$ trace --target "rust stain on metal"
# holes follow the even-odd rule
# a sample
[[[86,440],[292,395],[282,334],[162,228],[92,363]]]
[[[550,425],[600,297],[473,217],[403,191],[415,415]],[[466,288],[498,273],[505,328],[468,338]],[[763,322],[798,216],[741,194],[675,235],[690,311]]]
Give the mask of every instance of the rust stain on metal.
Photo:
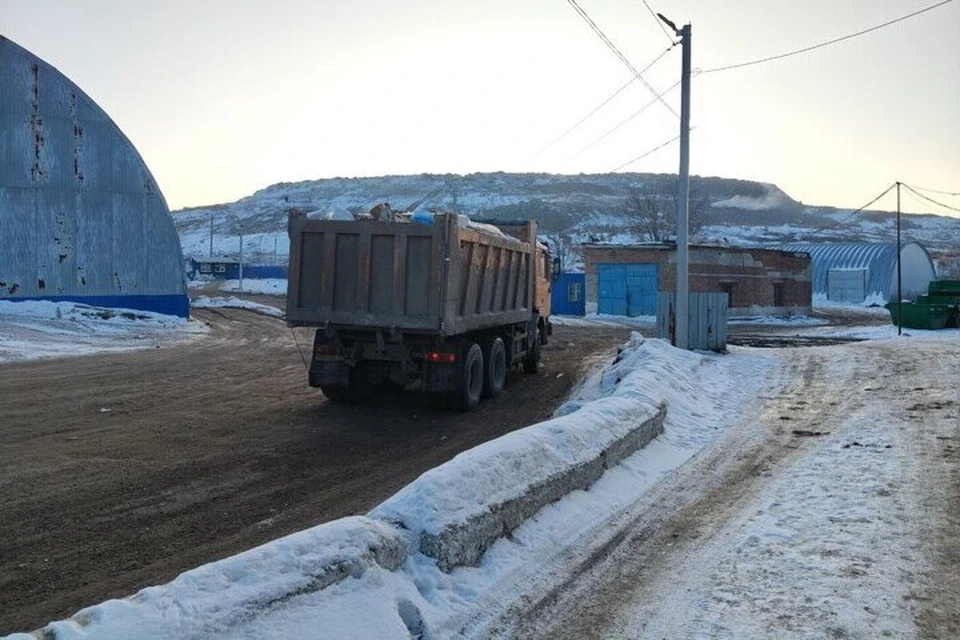
[[[83,185],[85,178],[82,169],[83,136],[84,132],[83,127],[77,117],[77,97],[75,92],[71,92],[71,98],[69,112],[73,122],[74,135],[73,140],[73,150],[74,172],[75,178],[80,185]]]
[[[45,178],[45,173],[41,165],[41,153],[44,142],[43,121],[39,113],[40,94],[39,91],[39,65],[35,62],[31,67],[33,83],[31,90],[31,117],[30,122],[34,140],[34,159],[31,169],[31,177],[36,183],[41,181]]]

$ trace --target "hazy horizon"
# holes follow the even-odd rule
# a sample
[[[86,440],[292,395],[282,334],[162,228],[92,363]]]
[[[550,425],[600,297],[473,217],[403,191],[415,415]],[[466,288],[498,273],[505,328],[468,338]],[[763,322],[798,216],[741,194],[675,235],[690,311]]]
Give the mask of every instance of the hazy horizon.
[[[284,0],[268,3],[85,0],[66,5],[50,0],[0,0],[0,32],[52,65],[77,84],[113,118],[143,156],[172,209],[232,202],[275,183],[341,177],[491,172],[580,174],[612,172],[677,173],[677,143],[652,151],[680,133],[677,117],[652,97],[638,81],[562,139],[550,144],[630,79],[631,74],[565,0],[492,0],[480,4],[457,0],[318,2]],[[863,30],[934,4],[935,0],[851,0],[840,5],[822,0],[799,5],[783,0],[764,2],[650,1],[651,8],[693,28],[691,174],[773,183],[796,200],[820,206],[861,207],[895,181],[953,193],[960,190],[960,3],[953,2],[863,36],[775,62],[715,73],[697,72],[798,49]],[[604,0],[578,0],[586,12],[637,69],[668,50],[670,40],[643,4]],[[680,47],[674,48],[642,75],[679,112],[679,90],[667,91],[679,78]],[[904,195],[903,210],[959,216],[956,212]],[[871,208],[894,210],[896,201],[889,196]],[[932,196],[957,209],[960,198]]]

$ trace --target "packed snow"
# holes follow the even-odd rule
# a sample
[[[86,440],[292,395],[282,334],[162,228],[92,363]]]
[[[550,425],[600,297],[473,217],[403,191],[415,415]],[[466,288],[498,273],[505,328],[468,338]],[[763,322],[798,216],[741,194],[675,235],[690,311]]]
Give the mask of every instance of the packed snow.
[[[0,363],[4,362],[88,355],[98,353],[167,347],[195,339],[205,334],[209,329],[202,323],[177,317],[136,310],[93,307],[77,303],[40,301],[0,301]]]
[[[244,309],[258,313],[274,317],[281,318],[285,315],[283,311],[275,307],[240,298],[234,296],[224,297],[213,297],[201,296],[191,301],[191,307],[200,309],[203,308],[209,309],[214,308],[233,308]]]
[[[225,292],[238,292],[254,294],[286,296],[288,280],[284,278],[244,278],[241,285],[241,281],[234,279],[200,279],[187,281],[191,290],[203,289],[205,290],[214,289]]]

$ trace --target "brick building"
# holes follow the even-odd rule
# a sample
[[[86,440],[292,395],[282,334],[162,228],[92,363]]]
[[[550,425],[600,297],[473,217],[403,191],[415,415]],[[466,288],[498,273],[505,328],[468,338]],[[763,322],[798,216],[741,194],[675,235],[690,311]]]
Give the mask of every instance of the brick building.
[[[811,259],[808,253],[767,249],[718,246],[689,246],[689,292],[727,292],[731,315],[781,315],[810,313],[812,304],[812,274]],[[586,312],[619,315],[655,315],[657,294],[662,291],[671,292],[676,288],[676,248],[674,244],[640,245],[618,245],[584,244]]]

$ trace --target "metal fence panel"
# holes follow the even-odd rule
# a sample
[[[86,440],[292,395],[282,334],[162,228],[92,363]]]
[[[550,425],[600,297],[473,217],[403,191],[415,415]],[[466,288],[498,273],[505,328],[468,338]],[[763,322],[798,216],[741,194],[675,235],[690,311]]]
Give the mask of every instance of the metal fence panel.
[[[728,297],[725,292],[690,293],[688,308],[688,344],[690,349],[699,350],[709,350],[721,352],[726,350]],[[657,337],[670,340],[671,344],[676,344],[675,329],[676,325],[675,306],[675,296],[673,292],[660,292],[658,297],[657,318]]]

